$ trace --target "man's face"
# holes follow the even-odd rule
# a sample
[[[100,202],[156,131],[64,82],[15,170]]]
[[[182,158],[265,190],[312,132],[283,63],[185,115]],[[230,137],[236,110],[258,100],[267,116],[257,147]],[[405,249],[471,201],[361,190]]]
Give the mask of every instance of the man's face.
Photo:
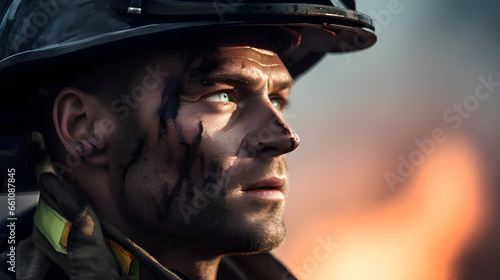
[[[282,114],[293,80],[278,56],[273,51],[244,46],[224,46],[200,53],[177,53],[156,58],[151,66],[169,74],[161,85],[144,93],[139,104],[123,122],[110,151],[112,161],[110,165],[114,196],[125,220],[141,232],[163,237],[180,238],[186,241],[213,245],[224,253],[267,251],[276,247],[284,240],[285,230],[283,222],[284,198],[288,190],[288,176],[284,154],[295,149],[299,143],[297,135],[282,119]],[[137,81],[148,81],[146,70]]]

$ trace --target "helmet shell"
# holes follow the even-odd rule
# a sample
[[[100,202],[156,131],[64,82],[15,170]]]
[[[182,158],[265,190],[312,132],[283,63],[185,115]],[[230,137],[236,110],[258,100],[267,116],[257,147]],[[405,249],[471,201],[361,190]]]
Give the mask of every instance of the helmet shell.
[[[297,76],[311,66],[309,61],[304,62],[305,53],[347,52],[367,48],[375,43],[377,37],[367,29],[374,30],[373,23],[369,17],[352,9],[355,5],[353,1],[348,1],[349,9],[345,3],[339,0],[331,2],[338,4],[336,8],[330,1],[318,0],[281,0],[276,1],[234,0],[225,2],[164,0],[141,1],[99,0],[44,0],[36,1],[18,0],[5,7],[0,27],[0,35],[3,39],[0,44],[0,77],[17,68],[22,67],[27,63],[50,59],[54,60],[62,56],[79,51],[146,36],[167,36],[170,31],[223,26],[252,25],[274,25],[291,27],[301,31],[303,47],[298,51],[288,55],[283,55],[283,59],[293,76]],[[43,69],[43,64],[35,67]]]

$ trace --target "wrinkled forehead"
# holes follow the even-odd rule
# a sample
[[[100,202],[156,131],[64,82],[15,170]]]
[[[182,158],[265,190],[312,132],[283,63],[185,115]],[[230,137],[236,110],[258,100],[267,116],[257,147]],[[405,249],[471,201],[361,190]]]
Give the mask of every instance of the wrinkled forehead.
[[[236,60],[245,61],[263,67],[273,67],[284,66],[279,57],[276,53],[268,49],[263,48],[259,48],[253,47],[249,45],[230,45],[232,46],[218,47],[214,56],[223,61],[224,60]]]
[[[261,66],[265,66],[282,64],[278,54],[278,48],[275,42],[268,38],[249,35],[242,35],[240,36],[236,36],[229,38],[222,38],[214,44],[214,50],[212,55],[222,60],[224,59],[237,58],[255,62]]]
[[[227,38],[216,41],[213,44],[181,50],[173,53],[164,53],[161,59],[161,63],[170,69],[172,75],[171,78],[177,77],[186,82],[194,82],[215,73],[230,72],[241,72],[242,74],[253,75],[265,74],[271,76],[279,75],[284,76],[289,76],[290,80],[293,80],[289,74],[287,69],[278,55],[276,46],[272,41],[257,37],[249,36],[242,36],[235,38]]]
[[[188,83],[194,83],[215,77],[225,77],[229,79],[238,80],[247,84],[250,80],[256,82],[263,79],[269,79],[273,80],[280,76],[280,80],[286,80],[293,81],[287,69],[277,54],[269,48],[258,48],[251,44],[231,44],[220,45],[204,55],[198,57],[193,61],[185,75]]]
[[[229,43],[227,44],[222,44],[215,47],[211,50],[197,56],[192,62],[191,67],[212,68],[217,68],[224,64],[239,64],[239,66],[244,68],[246,64],[254,66],[258,68],[281,67],[286,69],[278,54],[274,52],[272,48],[259,45],[259,48],[254,44],[239,44]]]

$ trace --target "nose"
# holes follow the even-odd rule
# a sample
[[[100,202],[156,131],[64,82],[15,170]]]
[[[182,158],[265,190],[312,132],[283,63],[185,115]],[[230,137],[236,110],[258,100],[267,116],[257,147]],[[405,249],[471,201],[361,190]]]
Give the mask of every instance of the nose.
[[[268,106],[263,110],[259,110],[253,114],[253,117],[249,120],[251,129],[243,141],[240,151],[240,156],[245,157],[273,157],[288,153],[296,149],[300,142],[299,136],[297,134],[282,118],[280,113],[273,108],[272,105]]]

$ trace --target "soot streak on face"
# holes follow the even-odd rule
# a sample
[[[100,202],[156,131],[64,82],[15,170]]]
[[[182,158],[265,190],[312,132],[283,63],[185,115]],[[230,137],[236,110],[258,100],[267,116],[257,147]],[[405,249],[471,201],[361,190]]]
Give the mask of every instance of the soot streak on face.
[[[182,84],[183,78],[186,74],[190,65],[195,58],[195,55],[189,55],[181,54],[186,62],[183,65],[181,70],[177,75],[173,74],[169,75],[165,82],[164,87],[162,91],[161,104],[162,104],[158,110],[159,120],[160,118],[160,124],[158,138],[158,142],[163,135],[167,133],[167,124],[169,120],[172,120],[176,130],[179,131],[179,128],[176,120],[179,113],[180,104],[180,100],[179,98],[182,91]],[[180,134],[181,140],[185,142],[181,132]]]
[[[277,126],[282,130],[281,132],[286,135],[290,135],[291,133],[289,129],[277,118],[275,118],[275,122],[276,126]]]
[[[290,149],[295,149],[298,144],[298,138],[296,134],[294,133],[292,134],[290,130],[277,118],[275,120],[275,125],[278,126],[281,130],[282,134],[287,135],[291,135],[290,142],[291,146]]]
[[[193,142],[189,143],[182,141],[180,143],[185,149],[182,163],[179,169],[179,176],[176,180],[173,187],[165,181],[162,187],[162,194],[161,203],[162,207],[155,205],[158,215],[158,220],[164,220],[168,215],[171,210],[175,200],[181,196],[182,187],[185,186],[185,195],[187,200],[186,202],[192,201],[195,197],[194,187],[196,187],[192,175],[194,169],[198,167],[202,176],[201,182],[197,182],[204,186],[209,182],[217,180],[217,176],[213,176],[214,172],[213,171],[208,175],[204,175],[205,171],[205,160],[203,154],[201,154],[199,148],[202,140],[203,126],[201,120],[198,124],[199,131]],[[210,165],[212,170],[217,170],[219,166],[216,162],[215,164]],[[179,135],[183,133],[178,130]],[[197,162],[199,166],[195,166]]]
[[[162,91],[162,104],[158,110],[160,125],[158,135],[158,142],[164,137],[170,137],[168,130],[169,121],[172,122],[174,128],[179,138],[179,144],[185,149],[184,156],[179,167],[179,175],[172,187],[169,183],[164,182],[162,190],[162,197],[161,202],[162,206],[154,204],[158,214],[158,220],[164,220],[168,215],[171,210],[175,200],[180,197],[182,186],[186,186],[185,194],[188,201],[195,199],[195,183],[192,177],[192,173],[195,167],[195,163],[199,164],[198,168],[201,175],[202,181],[197,183],[201,184],[198,188],[202,188],[208,184],[220,182],[223,174],[220,162],[215,161],[211,161],[207,164],[210,168],[208,175],[205,175],[205,159],[199,148],[202,142],[202,134],[204,130],[203,123],[199,120],[198,127],[198,133],[192,143],[187,142],[177,119],[180,108],[180,94],[183,92],[179,76],[171,75],[165,85]],[[183,65],[190,66],[194,60],[196,56],[191,56],[186,59],[187,62]],[[180,77],[184,77],[190,67],[184,67]],[[191,76],[195,73],[200,75],[200,71],[190,70]],[[211,67],[206,66],[202,72],[207,73]],[[225,195],[223,191],[218,194]]]
[[[219,63],[216,59],[216,58],[205,55],[202,60],[201,64],[198,66],[190,70],[189,81],[191,83],[196,83],[200,81],[203,77],[206,77],[219,67]],[[206,85],[211,83],[207,81],[202,81],[202,83]]]

